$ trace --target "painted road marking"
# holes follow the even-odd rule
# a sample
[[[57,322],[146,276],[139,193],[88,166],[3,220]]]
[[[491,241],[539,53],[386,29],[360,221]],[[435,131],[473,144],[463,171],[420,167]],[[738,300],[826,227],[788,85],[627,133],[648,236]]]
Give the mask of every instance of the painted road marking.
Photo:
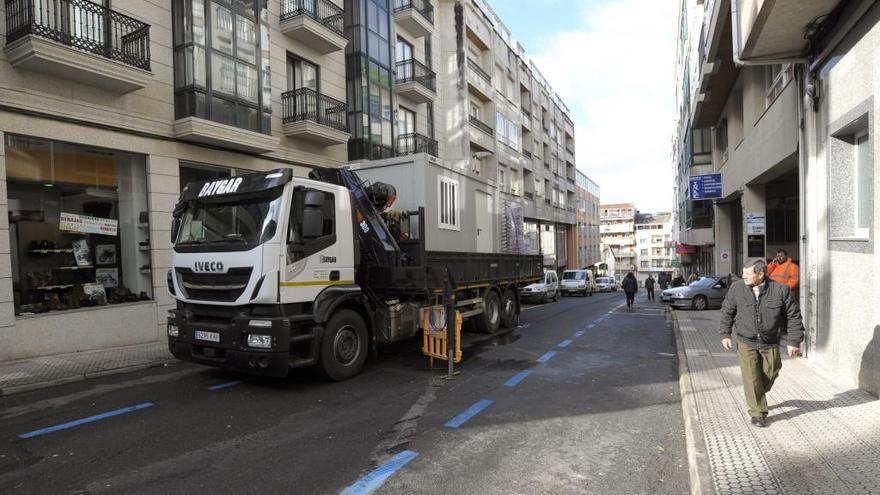
[[[366,495],[371,493],[383,485],[385,481],[397,471],[402,468],[418,456],[416,452],[407,450],[398,454],[384,464],[360,479],[342,491],[339,495]]]
[[[587,329],[591,329],[595,327],[597,325],[594,323],[592,323],[586,326]]]
[[[563,348],[564,348],[571,344],[572,342],[572,340],[570,339],[566,339],[558,344],[558,347]]]
[[[546,363],[556,355],[556,351],[549,351],[543,355],[539,358],[538,357],[537,362],[542,363]]]
[[[509,379],[504,385],[508,387],[514,387],[520,383],[525,378],[532,373],[532,370],[525,370],[518,373]]]
[[[493,401],[484,399],[479,401],[457,416],[445,424],[446,427],[455,428],[459,427],[470,419],[493,403]]]
[[[228,382],[208,387],[208,390],[213,391],[220,390],[238,385],[239,384],[243,383],[243,381],[230,381],[232,382]]]
[[[658,355],[663,356],[670,357],[674,356],[674,354],[668,353],[658,353]]]
[[[578,338],[584,335],[585,332],[583,330],[579,330],[581,331],[578,331],[573,334],[573,338]]]
[[[114,410],[104,413],[80,419],[57,425],[25,433],[18,436],[21,439],[27,439],[66,429],[120,415],[151,407],[155,404],[147,402],[136,405]]]

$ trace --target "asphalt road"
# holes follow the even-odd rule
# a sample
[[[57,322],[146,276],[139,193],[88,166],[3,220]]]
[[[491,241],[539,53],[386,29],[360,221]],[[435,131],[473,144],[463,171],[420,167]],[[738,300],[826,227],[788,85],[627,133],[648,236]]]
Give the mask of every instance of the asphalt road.
[[[520,328],[499,337],[465,334],[465,360],[455,381],[443,380],[441,372],[429,370],[416,341],[389,348],[358,377],[343,383],[328,383],[303,373],[285,380],[256,380],[194,365],[180,364],[55,387],[0,399],[0,493],[223,493],[333,494],[352,486],[350,493],[415,493],[446,494],[687,493],[688,487],[682,416],[679,403],[674,338],[661,307],[638,300],[633,312],[621,306],[623,293],[568,298],[524,310]],[[94,420],[54,431],[50,428],[85,418]]]

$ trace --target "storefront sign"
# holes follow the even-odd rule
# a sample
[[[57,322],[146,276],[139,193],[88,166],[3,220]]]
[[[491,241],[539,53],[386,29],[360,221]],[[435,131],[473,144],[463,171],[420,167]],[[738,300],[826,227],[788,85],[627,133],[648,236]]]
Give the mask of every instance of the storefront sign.
[[[675,249],[676,254],[696,254],[696,246],[685,244],[677,244]]]
[[[116,236],[118,232],[118,221],[114,219],[108,219],[76,214],[72,213],[61,212],[59,229],[63,231],[92,234],[99,234],[103,235]]]
[[[721,174],[709,174],[689,177],[689,191],[691,200],[698,200],[718,198],[722,198],[722,181]]]
[[[766,218],[764,213],[746,213],[746,235],[762,235],[766,234]]]
[[[749,235],[747,239],[748,251],[748,256],[751,258],[763,258],[765,255],[765,235]]]
[[[720,254],[721,260],[725,262],[726,262],[730,260],[730,252],[726,250],[722,250]]]

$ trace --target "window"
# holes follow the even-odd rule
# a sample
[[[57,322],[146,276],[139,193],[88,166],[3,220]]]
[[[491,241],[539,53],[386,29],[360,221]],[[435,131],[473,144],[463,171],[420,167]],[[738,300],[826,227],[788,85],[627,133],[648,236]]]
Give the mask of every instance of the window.
[[[304,88],[319,91],[318,65],[298,58],[288,57],[288,89],[292,90]]]
[[[264,2],[248,0],[173,0],[174,79],[175,85],[175,118],[197,117],[266,134],[270,134],[271,92],[269,60],[268,17]]]
[[[505,118],[500,112],[496,112],[496,135],[498,142],[505,144],[507,143],[506,122]]]
[[[499,186],[502,191],[506,191],[507,189],[507,182],[506,175],[504,170],[499,170]]]
[[[691,129],[691,139],[690,143],[691,151],[691,165],[700,165],[711,164],[712,160],[712,154],[711,131],[709,128]]]
[[[426,123],[428,135],[432,140],[435,136],[434,111],[434,106],[433,102],[429,102],[426,107]]]
[[[855,141],[854,164],[854,214],[855,236],[861,238],[868,238],[871,225],[871,194],[872,170],[870,142],[868,133],[856,137]]]
[[[413,46],[402,38],[398,37],[396,48],[396,62],[400,63],[401,62],[408,61],[413,59]],[[398,74],[398,79],[408,81],[413,79],[413,68],[412,64],[402,64],[397,66]]]
[[[146,158],[141,155],[56,141],[6,134],[6,168],[13,296],[15,316],[151,299],[152,295],[150,221],[147,204]]]
[[[718,150],[724,154],[725,159],[728,148],[728,128],[727,119],[722,119],[717,128],[716,129],[716,142]]]
[[[459,187],[458,181],[444,177],[440,177],[438,190],[439,206],[439,228],[449,230],[460,230],[459,205],[458,193]]]
[[[640,263],[640,267],[644,269],[650,268],[649,267],[649,262],[647,261],[641,261]]]
[[[647,249],[641,249],[640,251],[640,255],[643,256],[647,256],[649,254],[649,250]]]
[[[400,107],[398,113],[398,134],[401,136],[409,134],[414,134],[416,129],[415,125],[416,113],[403,107]]]
[[[333,193],[301,187],[294,188],[292,200],[295,207],[291,208],[288,236],[287,260],[291,263],[319,252],[331,246],[336,243],[335,218],[335,202]]]
[[[470,106],[469,115],[471,117],[473,117],[478,120],[481,120],[481,111],[480,107],[477,103],[473,102],[470,102]]]
[[[517,125],[513,122],[509,120],[507,129],[508,135],[508,145],[515,150],[519,150],[519,129]]]

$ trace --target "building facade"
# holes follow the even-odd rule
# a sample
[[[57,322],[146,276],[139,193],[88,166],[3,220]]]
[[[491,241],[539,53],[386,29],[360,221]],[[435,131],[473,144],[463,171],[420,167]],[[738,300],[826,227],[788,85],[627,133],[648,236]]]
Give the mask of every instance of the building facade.
[[[599,212],[600,198],[600,187],[581,171],[577,169],[577,231],[576,240],[577,262],[575,266],[579,268],[588,268],[593,267],[602,261],[602,254],[600,250],[601,241],[599,232],[600,228]]]
[[[636,254],[635,221],[637,211],[633,203],[600,204],[600,234],[602,245],[614,252],[615,270],[618,274],[623,275],[628,271],[636,272],[638,268]]]
[[[415,146],[409,146],[408,138],[398,137],[398,146],[409,152],[392,156],[352,154],[353,166],[363,178],[398,184],[398,207],[412,209],[422,206],[439,213],[425,220],[430,249],[543,254],[546,268],[560,270],[577,265],[576,226],[577,191],[574,146],[574,128],[569,111],[486,1],[439,0],[432,8],[430,27],[404,21],[397,15],[396,31],[398,39],[397,64],[405,64],[412,45],[416,66],[434,67],[428,76],[409,81],[403,66],[398,67],[396,87],[399,137],[415,132]],[[440,217],[449,210],[454,214]]]
[[[871,1],[808,0],[794,4],[737,0],[704,2],[700,35],[690,37],[697,46],[684,65],[692,71],[689,108],[684,110],[675,147],[680,199],[691,199],[681,193],[686,177],[704,169],[722,175],[721,195],[711,199],[715,273],[738,275],[744,259],[773,257],[777,249],[784,249],[800,266],[799,300],[807,329],[806,356],[842,382],[877,394],[880,389],[880,330],[877,308],[864,306],[857,294],[875,294],[880,287],[880,267],[876,253],[878,236],[878,178],[874,159],[877,142],[873,125],[877,101],[874,94],[878,77],[871,62],[878,54],[880,6]],[[680,242],[689,213],[705,209],[693,206],[680,209],[677,223]],[[686,162],[705,161],[707,152],[711,162],[695,169]]]
[[[59,4],[21,0],[0,5],[3,50],[0,54],[0,179],[2,183],[0,225],[0,360],[5,360],[163,340],[166,315],[173,302],[166,292],[166,275],[171,263],[170,215],[185,182],[289,166],[300,176],[314,166],[336,167],[346,162],[348,141],[343,14],[342,1],[175,0],[170,2],[114,1],[111,8],[85,1],[52,10]]]
[[[667,212],[655,213],[637,213],[635,220],[636,261],[638,268],[636,276],[641,285],[650,274],[656,281],[662,273],[670,281],[672,274],[672,257],[674,250],[674,243],[672,239],[672,213]]]

